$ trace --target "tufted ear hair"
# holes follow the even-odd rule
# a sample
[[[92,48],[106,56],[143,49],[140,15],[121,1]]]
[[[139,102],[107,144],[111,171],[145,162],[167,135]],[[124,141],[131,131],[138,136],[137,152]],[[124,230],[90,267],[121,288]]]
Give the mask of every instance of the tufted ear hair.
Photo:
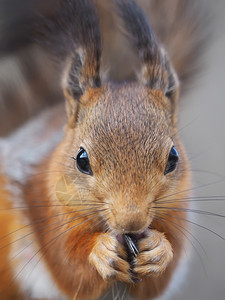
[[[118,13],[124,24],[126,31],[127,38],[131,43],[137,54],[141,63],[141,69],[138,73],[138,80],[153,90],[161,90],[166,97],[168,97],[171,103],[174,110],[176,105],[176,100],[178,96],[179,84],[177,76],[170,62],[166,52],[158,43],[156,39],[153,31],[142,9],[136,4],[134,0],[114,0]]]
[[[78,0],[74,1],[70,1],[70,10],[72,6],[72,15],[74,19],[73,27],[77,27],[74,38],[75,43],[73,50],[69,56],[64,72],[63,80],[62,81],[63,89],[66,100],[67,112],[69,119],[72,119],[71,126],[73,126],[76,118],[81,96],[90,88],[96,88],[101,86],[100,73],[101,47],[101,42],[100,31],[97,13],[92,1],[88,0]]]
[[[81,97],[89,88],[101,87],[100,72],[100,64],[102,48],[101,47],[101,37],[97,12],[92,0],[56,0],[55,5],[47,16],[43,15],[38,18],[34,25],[34,30],[35,38],[47,47],[57,60],[59,65],[63,70],[62,86],[66,100],[66,107],[70,126],[75,126],[75,122]]]

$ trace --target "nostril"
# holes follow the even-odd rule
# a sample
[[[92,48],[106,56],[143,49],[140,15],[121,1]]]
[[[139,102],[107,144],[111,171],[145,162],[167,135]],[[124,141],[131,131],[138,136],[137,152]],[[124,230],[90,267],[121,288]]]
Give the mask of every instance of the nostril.
[[[143,207],[138,207],[134,205],[125,206],[121,206],[121,203],[117,208],[114,204],[113,207],[112,214],[112,218],[110,218],[109,223],[112,227],[117,233],[122,234],[128,233],[128,234],[132,233],[134,234],[142,232],[151,222],[151,217],[148,213],[148,210],[146,209],[146,205],[141,206]]]

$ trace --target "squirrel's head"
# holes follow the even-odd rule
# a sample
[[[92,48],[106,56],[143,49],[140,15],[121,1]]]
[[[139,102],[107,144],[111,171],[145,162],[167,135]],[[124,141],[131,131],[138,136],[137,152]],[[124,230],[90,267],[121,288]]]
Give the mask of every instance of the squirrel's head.
[[[151,224],[155,213],[155,203],[157,199],[171,195],[176,191],[184,189],[187,178],[187,161],[184,151],[177,134],[176,114],[179,89],[177,77],[164,49],[158,44],[152,30],[140,8],[132,1],[115,1],[119,13],[125,25],[128,36],[139,58],[141,65],[137,82],[123,83],[101,83],[100,64],[101,54],[100,35],[97,16],[92,8],[86,12],[88,21],[85,25],[85,38],[80,39],[80,47],[68,59],[63,80],[63,87],[67,105],[68,123],[66,130],[66,136],[57,153],[62,155],[64,162],[58,165],[62,172],[67,185],[67,192],[60,196],[60,200],[73,208],[78,204],[82,207],[89,207],[98,212],[100,227],[105,225],[117,234],[128,233],[140,233]]]

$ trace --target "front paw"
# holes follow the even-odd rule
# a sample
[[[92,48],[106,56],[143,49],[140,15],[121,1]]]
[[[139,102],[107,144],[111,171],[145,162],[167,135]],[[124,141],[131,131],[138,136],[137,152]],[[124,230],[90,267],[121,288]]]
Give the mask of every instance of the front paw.
[[[159,232],[155,230],[149,230],[146,237],[139,241],[138,246],[140,252],[134,261],[134,266],[133,270],[138,276],[143,277],[154,275],[159,275],[164,272],[168,265],[171,261],[173,257],[173,253],[171,245],[169,241],[165,238],[164,234]]]
[[[89,256],[89,261],[97,270],[104,280],[116,280],[126,282],[132,282],[129,263],[126,260],[126,252],[123,246],[118,242],[116,238],[107,233],[98,236],[95,245],[92,250]]]

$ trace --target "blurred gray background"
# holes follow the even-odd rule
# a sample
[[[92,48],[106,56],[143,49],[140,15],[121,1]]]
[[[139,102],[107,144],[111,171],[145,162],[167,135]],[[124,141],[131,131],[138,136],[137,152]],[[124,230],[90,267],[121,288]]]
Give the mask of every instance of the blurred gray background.
[[[225,182],[223,179],[225,175],[225,64],[225,0],[217,0],[208,2],[211,14],[212,30],[212,38],[209,44],[205,59],[205,68],[195,86],[186,101],[181,108],[180,121],[180,129],[189,124],[189,125],[181,131],[182,137],[191,161],[193,172],[193,182],[196,187],[205,184],[210,184],[206,187],[197,189],[193,192],[197,196],[224,196],[225,200]],[[171,298],[175,300],[182,299],[182,300],[201,299],[209,300],[213,299],[218,300],[225,300],[225,242],[217,236],[206,230],[193,226],[194,235],[200,242],[206,251],[206,255],[197,244],[193,241],[201,257],[201,261],[195,249],[190,260],[189,273],[186,280],[181,289],[176,296]],[[221,235],[225,238],[225,222],[223,218],[207,216],[202,216],[195,213],[195,222],[210,229]],[[225,201],[217,201],[213,200],[209,202],[194,202],[197,209],[218,213],[225,215]],[[212,184],[214,182],[222,180],[222,183]],[[209,174],[214,172],[219,174]]]
[[[207,211],[225,215],[225,105],[225,1],[221,0],[211,1],[209,0],[204,2],[209,5],[211,17],[212,35],[204,58],[204,69],[183,103],[180,108],[180,126],[182,139],[185,145],[190,159],[193,172],[193,184],[196,188],[193,195],[200,197],[211,196],[223,196],[224,199],[219,201],[213,200],[208,202],[202,201],[192,201],[196,209]],[[176,295],[169,298],[175,300],[181,299],[184,300],[202,300],[225,300],[225,241],[214,234],[195,225],[192,225],[193,234],[199,241],[204,248],[206,253],[201,248],[197,242],[193,239],[193,243],[196,249],[191,245],[192,251],[192,255],[189,260],[188,271],[188,275],[182,287],[177,291]],[[204,216],[197,213],[193,214],[194,222],[206,227],[225,238],[225,220],[221,217]],[[200,188],[197,187],[208,184],[207,186]],[[217,180],[222,182],[216,184]]]

